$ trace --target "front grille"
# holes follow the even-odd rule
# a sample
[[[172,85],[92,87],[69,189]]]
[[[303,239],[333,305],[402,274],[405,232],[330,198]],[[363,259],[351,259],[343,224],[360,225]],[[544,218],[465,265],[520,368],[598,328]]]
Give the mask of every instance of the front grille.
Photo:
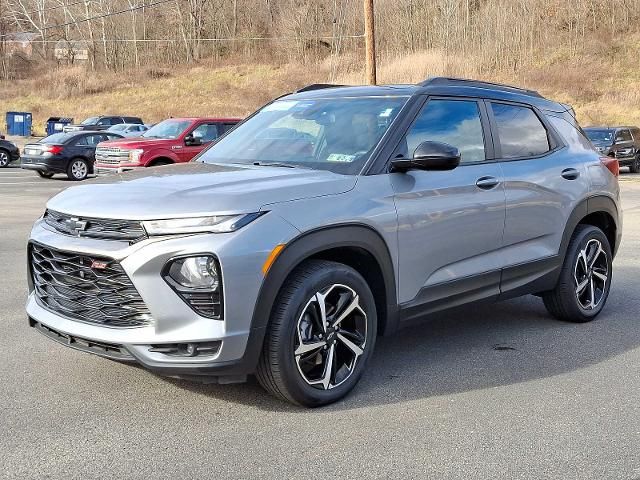
[[[82,217],[76,217],[51,210],[46,210],[44,217],[45,222],[61,233],[74,236],[113,240],[119,240],[128,241],[132,243],[148,238],[142,224],[138,221],[105,219]]]
[[[129,150],[123,150],[117,147],[107,147],[97,146],[95,154],[96,162],[101,164],[118,165],[121,160],[129,160]]]
[[[152,324],[152,320],[149,310],[120,264],[112,259],[62,251],[33,243],[30,246],[31,271],[36,297],[40,304],[49,310],[62,316],[89,323],[112,327],[139,327]]]

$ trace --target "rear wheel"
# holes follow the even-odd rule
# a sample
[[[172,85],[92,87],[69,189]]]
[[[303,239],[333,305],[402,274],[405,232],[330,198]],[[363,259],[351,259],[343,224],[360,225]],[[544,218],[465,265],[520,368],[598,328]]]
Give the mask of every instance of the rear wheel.
[[[548,292],[543,295],[544,304],[548,311],[555,317],[561,320],[580,323],[591,321],[601,312],[609,295],[612,273],[612,258],[611,249],[608,239],[599,228],[589,225],[579,225],[573,235],[568,248],[558,283],[553,291]]]
[[[347,266],[336,262],[314,260],[306,262],[295,270],[286,282],[278,296],[272,312],[270,322],[257,372],[257,377],[262,386],[273,395],[296,404],[309,407],[315,407],[331,403],[346,395],[356,384],[362,375],[373,350],[376,337],[377,315],[373,296],[366,282],[359,273]]]
[[[3,168],[8,166],[10,162],[10,158],[8,152],[2,149],[0,149],[0,168]]]
[[[45,178],[49,179],[53,177],[54,173],[49,172],[37,171],[37,173],[41,178]]]
[[[83,180],[87,177],[89,172],[89,168],[88,164],[85,159],[77,158],[71,160],[67,169],[67,175],[69,179],[77,181]]]

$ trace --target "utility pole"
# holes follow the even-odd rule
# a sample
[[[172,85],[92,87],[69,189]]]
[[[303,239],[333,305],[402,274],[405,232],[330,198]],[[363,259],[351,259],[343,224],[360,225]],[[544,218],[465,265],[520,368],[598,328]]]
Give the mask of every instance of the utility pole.
[[[364,0],[364,19],[365,33],[366,55],[366,71],[367,83],[373,85],[377,84],[376,77],[376,59],[375,36],[374,4],[374,0]]]

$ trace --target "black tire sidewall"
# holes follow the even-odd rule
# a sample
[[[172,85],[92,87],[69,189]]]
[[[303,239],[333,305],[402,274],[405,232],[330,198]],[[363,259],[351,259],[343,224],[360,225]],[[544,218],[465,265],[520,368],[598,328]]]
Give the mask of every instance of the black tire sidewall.
[[[582,229],[578,232],[567,253],[567,264],[563,270],[562,275],[562,282],[572,287],[564,291],[572,297],[568,304],[570,312],[575,318],[579,318],[583,321],[589,321],[596,317],[603,309],[607,301],[610,292],[612,280],[612,257],[611,248],[608,240],[604,233],[596,227],[589,226]],[[578,254],[592,238],[600,241],[607,257],[607,265],[609,274],[603,299],[596,309],[590,310],[584,309],[579,303],[575,293],[575,289],[574,270]]]
[[[281,342],[277,351],[277,359],[282,373],[282,377],[286,382],[286,389],[291,397],[300,404],[307,406],[318,406],[333,402],[344,396],[356,385],[363,373],[374,348],[377,332],[377,315],[374,298],[366,282],[356,271],[345,265],[335,264],[336,268],[327,268],[316,272],[304,282],[303,287],[296,289],[290,298],[286,307],[281,313],[285,316],[281,326],[280,336]],[[318,291],[337,283],[343,284],[353,289],[360,298],[360,304],[367,316],[367,334],[365,351],[359,359],[355,370],[347,380],[340,385],[329,390],[323,390],[312,387],[305,382],[298,371],[293,352],[297,321],[310,298]]]

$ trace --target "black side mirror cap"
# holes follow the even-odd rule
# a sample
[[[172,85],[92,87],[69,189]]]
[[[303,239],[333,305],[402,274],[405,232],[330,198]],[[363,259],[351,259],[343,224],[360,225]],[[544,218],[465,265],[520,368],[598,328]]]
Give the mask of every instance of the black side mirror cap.
[[[446,143],[431,141],[427,141],[418,145],[411,159],[401,158],[392,160],[391,165],[392,171],[407,171],[412,169],[438,171],[446,171],[455,169],[459,165],[461,158],[461,154],[457,148]]]

